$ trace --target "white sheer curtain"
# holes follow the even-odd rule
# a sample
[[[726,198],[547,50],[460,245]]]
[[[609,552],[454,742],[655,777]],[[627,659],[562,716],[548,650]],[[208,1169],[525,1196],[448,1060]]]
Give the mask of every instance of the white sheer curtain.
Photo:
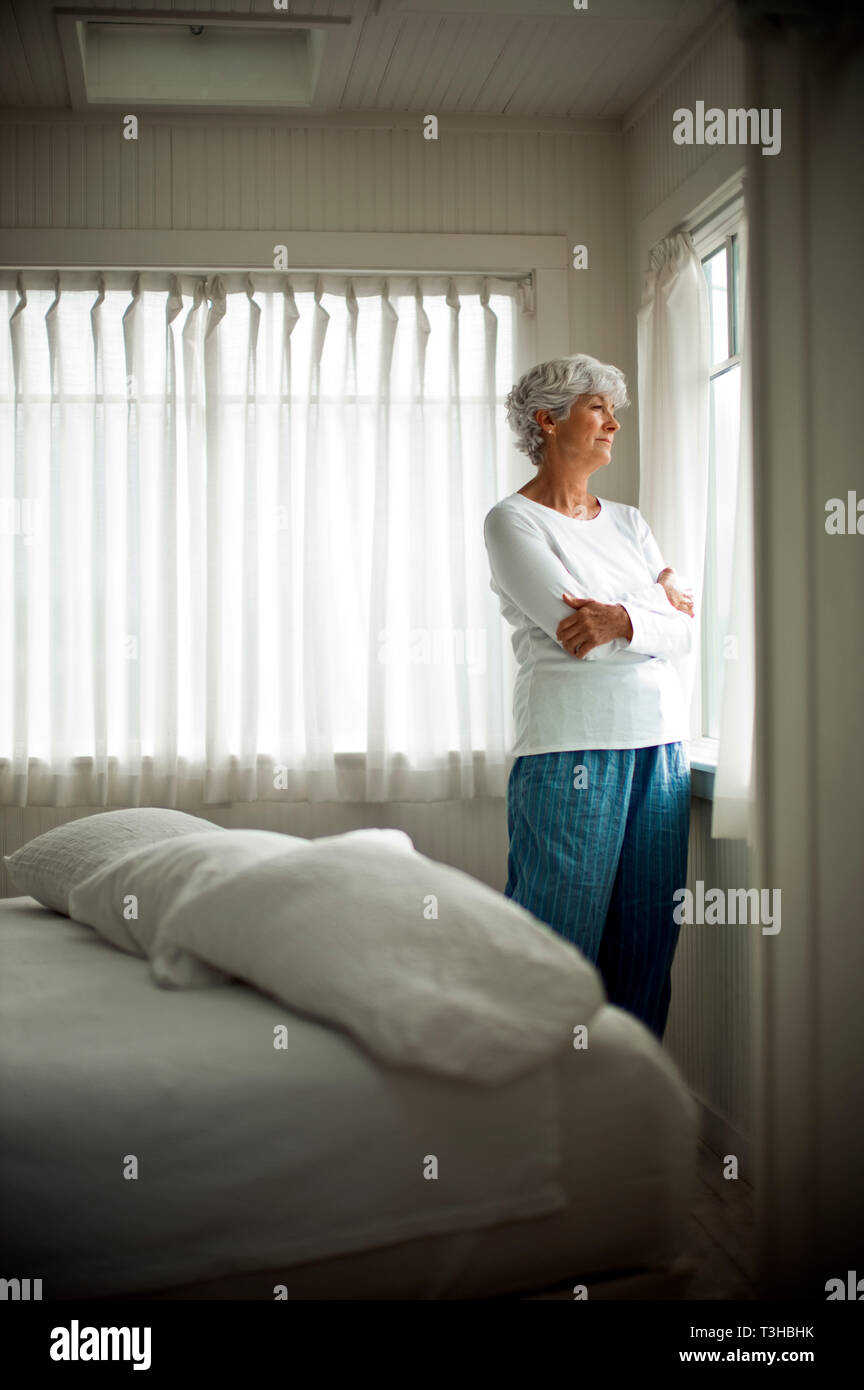
[[[642,301],[637,320],[640,463],[639,508],[652,528],[665,562],[691,581],[698,620],[701,607],[706,539],[709,463],[709,311],[704,273],[688,233],[676,231],[653,248],[643,283]],[[689,656],[675,661],[691,716],[691,736],[702,734],[696,723],[702,695],[698,648]]]
[[[714,838],[745,839],[752,848],[755,844],[756,759],[755,750],[755,629],[754,592],[751,345],[748,285],[747,218],[739,230],[740,303],[742,307],[741,340],[741,405],[735,511],[735,536],[728,610],[729,618],[722,670],[718,764],[715,774],[711,833]]]
[[[421,800],[504,794],[508,762],[507,657],[483,546],[482,517],[501,494],[508,437],[500,407],[513,379],[513,328],[531,307],[528,280],[477,276],[215,275],[25,273],[0,275],[4,314],[0,364],[0,802],[21,805],[189,804],[249,800]]]
[[[690,579],[700,613],[705,562],[709,466],[709,400],[710,322],[704,273],[688,232],[675,232],[652,249],[638,320],[638,365],[641,469],[640,508],[651,525],[665,560]],[[755,774],[754,737],[755,688],[749,314],[746,291],[746,219],[739,232],[739,267],[743,321],[741,329],[741,413],[737,467],[733,470],[735,537],[726,634],[708,619],[709,639],[723,645],[719,743],[712,816],[712,837],[752,840]],[[698,652],[676,664],[691,711],[691,735],[700,736],[701,672]]]

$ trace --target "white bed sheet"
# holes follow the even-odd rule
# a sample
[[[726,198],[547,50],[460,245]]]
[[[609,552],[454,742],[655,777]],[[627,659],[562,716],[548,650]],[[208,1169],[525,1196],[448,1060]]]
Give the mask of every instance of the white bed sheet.
[[[346,1035],[290,1011],[241,984],[179,994],[154,987],[145,962],[118,953],[87,929],[24,898],[0,903],[0,1114],[0,1214],[5,1268],[20,1277],[43,1278],[44,1297],[112,1296],[280,1269],[291,1296],[385,1296],[394,1283],[404,1297],[469,1297],[540,1286],[577,1272],[651,1267],[673,1259],[685,1237],[695,1141],[695,1108],[673,1064],[646,1029],[620,1010],[605,1005],[592,1024],[587,1051],[570,1050],[539,1073],[498,1088],[481,1088],[377,1064]],[[352,1292],[350,1255],[362,1253],[362,1283]],[[273,1049],[273,1028],[287,1028],[288,1051]],[[127,1154],[138,1159],[138,1180],[122,1177]],[[438,1159],[438,1179],[423,1178],[429,1155]],[[408,1284],[395,1275],[400,1253]],[[262,1281],[260,1297],[273,1297],[272,1286]]]

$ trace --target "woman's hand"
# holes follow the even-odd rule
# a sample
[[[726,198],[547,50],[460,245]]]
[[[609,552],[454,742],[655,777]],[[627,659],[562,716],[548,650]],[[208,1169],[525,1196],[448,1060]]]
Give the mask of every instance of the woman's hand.
[[[692,590],[688,588],[681,588],[674,582],[677,577],[672,567],[668,567],[659,574],[657,581],[664,589],[668,600],[672,606],[678,610],[686,613],[690,616],[694,617],[694,603]]]
[[[565,592],[562,596],[565,602],[578,611],[563,619],[556,630],[556,638],[570,654],[583,659],[589,651],[620,636],[630,640],[633,634],[632,624],[626,610],[619,604],[607,604],[586,598],[577,598]]]

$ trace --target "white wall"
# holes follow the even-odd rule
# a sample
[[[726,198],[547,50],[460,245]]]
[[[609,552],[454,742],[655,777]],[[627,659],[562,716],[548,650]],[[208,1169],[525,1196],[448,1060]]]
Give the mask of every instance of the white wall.
[[[627,150],[628,201],[630,217],[638,224],[697,175],[704,165],[722,158],[726,152],[719,147],[707,145],[676,145],[672,139],[672,113],[679,107],[694,109],[697,99],[724,109],[741,105],[745,94],[745,47],[737,33],[733,14],[727,10],[703,33],[701,40],[634,109],[625,121]]]

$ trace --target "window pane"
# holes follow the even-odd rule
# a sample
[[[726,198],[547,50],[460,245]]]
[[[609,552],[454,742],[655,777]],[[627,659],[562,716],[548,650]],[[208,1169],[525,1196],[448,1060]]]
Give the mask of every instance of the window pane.
[[[739,261],[739,240],[738,235],[734,234],[731,240],[732,286],[730,300],[732,319],[732,353],[736,354],[740,352],[739,336],[740,332],[740,305],[739,288],[740,284]]]
[[[726,249],[725,245],[703,262],[709,293],[711,336],[711,365],[714,366],[726,360],[729,354],[727,262]]]
[[[737,496],[739,431],[740,425],[740,367],[736,366],[718,376],[711,382],[711,450],[705,593],[702,601],[707,625],[703,633],[707,660],[706,701],[706,732],[709,737],[719,738],[719,708],[725,641],[729,623],[729,606],[734,548],[734,525]]]

